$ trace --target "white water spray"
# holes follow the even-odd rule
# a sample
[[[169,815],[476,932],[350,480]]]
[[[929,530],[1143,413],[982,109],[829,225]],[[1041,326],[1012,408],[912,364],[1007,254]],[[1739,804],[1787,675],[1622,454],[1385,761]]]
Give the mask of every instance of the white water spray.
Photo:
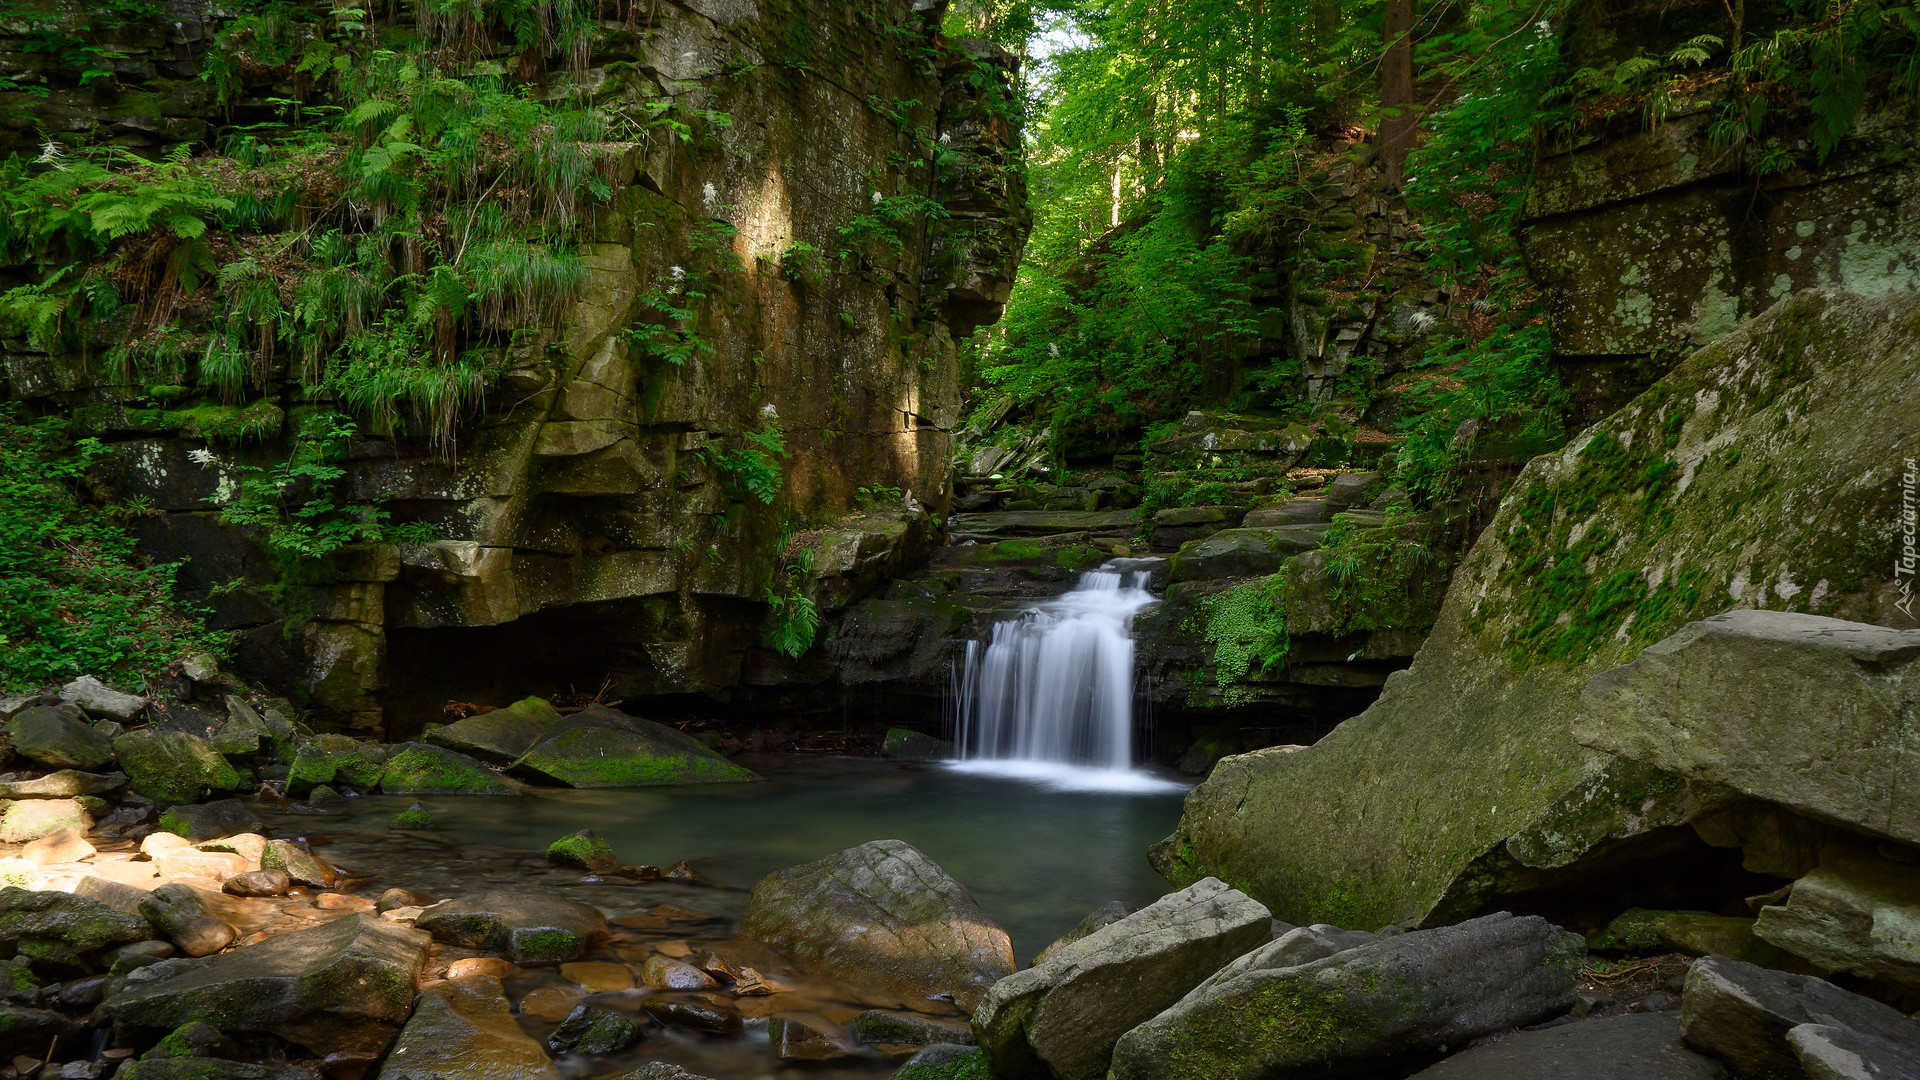
[[[1150,572],[1138,569],[1141,560],[1120,560],[1084,574],[1076,589],[993,627],[988,643],[970,642],[956,679],[956,741],[962,768],[1045,779],[1070,786],[1139,786],[1122,780],[1128,776],[1157,787],[1162,783],[1130,772],[1133,752],[1134,652],[1130,626],[1135,613],[1158,601],[1147,590]],[[1106,778],[1081,775],[1090,770]]]

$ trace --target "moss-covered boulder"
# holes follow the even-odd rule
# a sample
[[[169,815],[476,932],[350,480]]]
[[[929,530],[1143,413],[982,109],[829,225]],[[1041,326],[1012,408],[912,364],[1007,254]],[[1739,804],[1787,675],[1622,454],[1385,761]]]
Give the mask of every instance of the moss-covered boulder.
[[[89,721],[80,709],[72,705],[29,707],[16,714],[7,726],[13,750],[26,759],[58,769],[94,770],[114,761],[113,741]]]
[[[79,967],[85,959],[116,945],[156,938],[158,933],[146,920],[90,898],[63,892],[11,888],[0,889],[0,951],[10,956],[27,955],[38,967],[43,962],[58,967]]]
[[[6,803],[0,814],[0,843],[23,843],[54,835],[68,829],[77,829],[83,834],[93,826],[93,817],[76,799],[34,799]]]
[[[512,772],[529,778],[556,781],[576,788],[609,788],[759,780],[758,775],[727,760],[697,740],[672,728],[596,705],[561,721],[512,765]]]
[[[621,860],[607,841],[589,828],[556,839],[547,849],[546,858],[550,863],[578,868],[592,872],[610,870],[622,865]]]
[[[395,747],[381,776],[379,789],[390,794],[446,794],[509,795],[518,794],[519,790],[513,783],[469,757],[441,747],[412,743]]]
[[[443,943],[498,952],[517,963],[566,962],[582,958],[606,935],[605,915],[592,906],[547,893],[518,889],[490,889],[443,901],[424,910],[414,924]]]
[[[202,959],[167,961],[120,985],[100,1006],[97,1016],[112,1023],[118,1038],[133,1042],[143,1033],[162,1033],[191,1021],[206,1021],[230,1036],[245,1033],[272,1033],[323,1055],[346,1047],[383,1049],[413,1009],[415,987],[428,950],[429,935],[374,916],[351,915],[322,925],[271,937],[259,943]]]
[[[286,794],[293,798],[306,797],[318,786],[346,785],[366,790],[378,783],[387,759],[387,751],[380,746],[337,734],[323,734],[293,752],[286,784]]]
[[[134,791],[166,802],[181,803],[193,802],[216,792],[234,791],[243,786],[244,778],[203,736],[188,732],[150,727],[119,736],[113,743],[114,751]]]
[[[1527,466],[1458,570],[1433,633],[1407,672],[1390,677],[1377,703],[1306,750],[1226,757],[1189,797],[1179,827],[1151,853],[1155,866],[1178,886],[1214,874],[1264,902],[1286,921],[1365,927],[1443,923],[1486,908],[1497,896],[1562,882],[1599,848],[1620,859],[1732,795],[1731,790],[1591,749],[1574,737],[1583,686],[1688,623],[1735,606],[1800,611],[1885,625],[1907,625],[1892,577],[1900,463],[1920,455],[1920,427],[1912,423],[1912,387],[1920,382],[1920,296],[1898,293],[1875,299],[1820,291],[1799,294],[1691,356],[1620,412]]]
[[[250,809],[238,799],[223,799],[202,804],[173,806],[163,812],[158,823],[160,829],[182,837],[196,844],[231,836],[260,832],[261,824]]]
[[[562,720],[561,714],[543,698],[529,697],[503,708],[465,718],[448,725],[432,727],[422,735],[422,742],[458,751],[484,761],[505,765],[521,757],[550,729]]]

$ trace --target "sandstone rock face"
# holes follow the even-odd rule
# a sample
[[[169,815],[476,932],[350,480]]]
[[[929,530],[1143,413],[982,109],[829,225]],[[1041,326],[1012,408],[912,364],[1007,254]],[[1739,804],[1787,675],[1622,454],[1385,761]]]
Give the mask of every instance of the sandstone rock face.
[[[1794,1077],[1804,1075],[1787,1036],[1800,1025],[1826,1025],[1912,1047],[1920,1047],[1920,1023],[1881,1003],[1846,991],[1818,978],[1778,972],[1722,957],[1705,957],[1688,970],[1682,995],[1681,1031],[1686,1043],[1727,1063],[1739,1076]]]
[[[900,840],[882,840],[851,848],[824,859],[771,873],[753,887],[740,933],[772,946],[826,974],[913,1003],[942,998],[972,1012],[988,988],[1015,970],[1010,941],[962,887],[922,853]]]
[[[1130,1029],[1171,1005],[1227,962],[1269,939],[1272,921],[1265,907],[1215,879],[1205,879],[1053,952],[1044,962],[995,982],[973,1017],[974,1027],[992,1074],[1005,1080],[1057,1078],[1061,1080],[1097,1080],[1106,1076],[1115,1041]]]
[[[379,1075],[382,1080],[483,1080],[490,1077],[523,1077],[529,1080],[557,1080],[560,1074],[538,1042],[526,1035],[515,1021],[498,979],[482,975],[453,979],[422,994]]]
[[[373,916],[351,915],[324,925],[268,938],[263,942],[199,960],[170,960],[138,970],[99,1007],[120,1033],[167,1031],[194,1020],[210,1022],[226,1033],[270,1032],[325,1055],[344,1046],[382,1050],[412,1009],[414,990],[430,941],[426,934]]]
[[[1112,1080],[1285,1080],[1326,1075],[1328,1064],[1355,1066],[1401,1054],[1462,1044],[1478,1036],[1560,1015],[1572,1005],[1585,949],[1581,939],[1534,916],[1516,917],[1502,913],[1446,927],[1389,937],[1300,966],[1221,972],[1162,1013],[1123,1035],[1113,1053]]]
[[[1731,607],[1788,610],[1883,625],[1906,625],[1892,577],[1896,474],[1903,458],[1920,456],[1920,432],[1906,415],[1920,366],[1920,296],[1806,292],[1700,350],[1630,405],[1556,452],[1531,461],[1454,577],[1436,628],[1405,675],[1391,677],[1375,705],[1305,751],[1227,757],[1189,798],[1178,830],[1152,854],[1157,868],[1177,885],[1216,875],[1294,922],[1425,925],[1484,910],[1499,895],[1559,880],[1603,844],[1619,854],[1738,795],[1730,789],[1594,750],[1573,738],[1582,687],[1683,626]]]
[[[531,88],[542,101],[583,89],[592,104],[629,116],[721,117],[709,133],[611,147],[613,193],[587,230],[585,279],[561,317],[497,352],[501,373],[482,422],[461,425],[457,463],[434,454],[421,436],[362,438],[345,464],[354,499],[390,498],[444,539],[345,552],[308,596],[312,618],[286,638],[269,595],[270,560],[212,513],[221,474],[186,457],[205,444],[191,423],[165,414],[136,423],[107,377],[74,356],[9,351],[0,362],[10,396],[88,405],[89,431],[113,442],[113,486],[165,512],[138,524],[146,551],[167,562],[191,555],[181,582],[197,594],[239,577],[249,588],[214,598],[222,626],[241,631],[237,668],[270,678],[336,726],[379,730],[387,685],[434,694],[472,686],[503,659],[551,661],[558,685],[615,672],[612,695],[627,699],[738,686],[760,654],[761,602],[774,581],[782,521],[843,516],[862,487],[900,489],[927,510],[889,509],[922,550],[946,513],[951,435],[961,418],[957,341],[1000,315],[1028,229],[1017,129],[997,90],[1014,85],[1015,57],[991,45],[938,38],[941,7],[902,0],[845,0],[809,7],[794,0],[728,2],[649,8],[642,27],[605,22],[583,73],[556,63]],[[121,31],[174,40],[176,21],[192,22],[195,36],[170,46],[167,68],[122,69],[114,105],[72,88],[32,102],[3,139],[44,126],[147,150],[219,140],[212,85],[199,79],[208,42],[232,22],[224,13],[168,15]],[[725,265],[698,320],[701,363],[673,363],[636,345],[628,330],[660,319],[650,303],[709,255]],[[790,451],[777,508],[743,496],[719,462],[776,416]],[[842,229],[870,234],[884,212],[899,243],[845,241]],[[298,405],[291,391],[249,405],[275,417]],[[717,251],[706,246],[718,225],[730,231]]]
[[[1911,736],[1920,721],[1920,630],[1898,630],[1795,612],[1735,610],[1691,625],[1642,651],[1633,662],[1595,677],[1582,692],[1583,717],[1573,730],[1576,739],[1589,747],[1645,763],[1696,781],[1718,784],[1819,820],[1911,844],[1920,843],[1920,793],[1910,781],[1920,770],[1920,747]]]

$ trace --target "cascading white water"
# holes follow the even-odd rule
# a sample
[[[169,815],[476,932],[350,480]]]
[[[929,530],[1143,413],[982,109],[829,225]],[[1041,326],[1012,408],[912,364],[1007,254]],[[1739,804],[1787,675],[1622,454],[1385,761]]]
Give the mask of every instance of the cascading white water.
[[[1150,572],[1137,569],[1139,560],[1122,560],[1085,574],[1076,588],[1015,618],[995,624],[988,643],[969,642],[956,681],[956,743],[962,760],[981,763],[1041,763],[1123,771],[1132,765],[1134,657],[1131,623],[1135,614],[1156,601],[1147,588]]]

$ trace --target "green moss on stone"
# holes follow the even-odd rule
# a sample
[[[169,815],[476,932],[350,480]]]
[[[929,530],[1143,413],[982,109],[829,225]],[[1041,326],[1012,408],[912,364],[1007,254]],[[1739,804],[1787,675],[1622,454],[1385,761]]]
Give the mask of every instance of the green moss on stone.
[[[971,1053],[958,1056],[938,1065],[907,1065],[891,1076],[890,1080],[992,1080],[992,1075],[988,1070],[984,1054],[976,1049]]]
[[[576,934],[560,929],[546,929],[516,935],[513,942],[515,952],[521,959],[534,962],[564,961],[579,957],[585,950],[585,944]]]
[[[426,830],[435,828],[435,822],[430,814],[417,804],[398,814],[389,827],[400,830]]]

